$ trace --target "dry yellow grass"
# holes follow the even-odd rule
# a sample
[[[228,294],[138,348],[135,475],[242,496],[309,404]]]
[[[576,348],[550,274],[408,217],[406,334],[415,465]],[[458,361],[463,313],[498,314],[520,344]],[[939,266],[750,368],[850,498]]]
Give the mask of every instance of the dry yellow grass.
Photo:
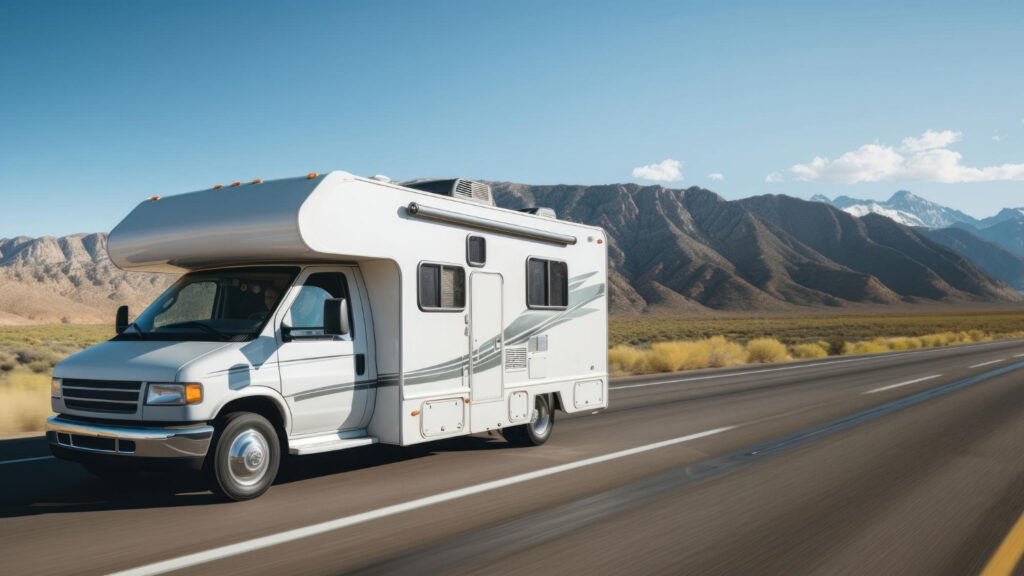
[[[750,341],[747,345],[747,359],[748,363],[771,363],[785,361],[791,359],[785,345],[777,340],[770,338],[759,338]]]
[[[826,357],[828,356],[828,352],[825,346],[818,343],[814,344],[799,344],[791,347],[790,352],[793,358],[800,359],[812,359]]]
[[[847,342],[840,340],[836,342],[820,341],[789,346],[771,338],[759,338],[749,341],[746,346],[719,336],[697,340],[661,342],[642,347],[619,344],[609,351],[609,370],[616,376],[654,372],[671,372],[706,368],[734,366],[746,363],[770,363],[801,359],[823,358],[832,354],[852,355],[911,350],[961,344],[991,341],[995,339],[1024,338],[1024,332],[1012,332],[992,334],[979,330],[957,332],[946,332],[913,337],[893,337]]]
[[[0,436],[42,430],[46,418],[51,415],[49,385],[50,380],[49,376],[18,371],[9,373],[0,379]]]

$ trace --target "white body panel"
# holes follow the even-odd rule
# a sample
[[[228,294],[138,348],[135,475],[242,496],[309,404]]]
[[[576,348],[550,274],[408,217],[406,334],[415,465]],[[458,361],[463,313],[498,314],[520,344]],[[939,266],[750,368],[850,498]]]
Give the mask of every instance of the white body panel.
[[[601,229],[503,209],[335,172],[326,175],[202,191],[140,204],[110,235],[108,247],[112,260],[123,269],[168,272],[253,264],[302,265],[296,285],[316,270],[342,271],[350,281],[354,338],[285,343],[280,327],[296,287],[292,287],[259,337],[246,343],[109,342],[72,357],[54,370],[57,378],[93,378],[203,382],[205,394],[202,404],[185,407],[144,407],[131,419],[192,422],[212,420],[226,403],[247,395],[269,396],[282,410],[290,440],[303,453],[359,445],[358,438],[403,445],[523,423],[537,394],[551,394],[564,411],[593,410],[607,406],[607,239]],[[466,306],[460,310],[428,311],[418,305],[418,266],[426,262],[462,267],[466,281]],[[568,263],[568,305],[563,309],[531,309],[527,304],[527,259],[532,257]],[[469,226],[418,217],[407,208],[413,203],[486,224]],[[467,265],[467,236],[482,236],[486,242],[486,261],[480,268]],[[575,244],[544,240],[543,235],[575,239]],[[77,415],[56,398],[54,410]],[[363,355],[364,372],[357,374],[356,356]],[[507,229],[487,228],[486,222],[499,223]],[[528,234],[509,233],[508,226]]]

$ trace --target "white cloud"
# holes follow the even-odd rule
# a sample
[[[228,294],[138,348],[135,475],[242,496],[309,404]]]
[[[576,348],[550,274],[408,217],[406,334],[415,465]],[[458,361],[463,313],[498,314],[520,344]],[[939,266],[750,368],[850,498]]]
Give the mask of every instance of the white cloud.
[[[683,175],[681,169],[684,163],[671,159],[667,159],[659,163],[633,168],[632,177],[646,180],[670,182],[683,180]]]
[[[724,180],[724,175],[721,173],[711,173],[707,175],[708,179],[716,181],[720,181]]]
[[[938,148],[946,148],[951,144],[958,142],[962,139],[962,133],[946,130],[939,132],[929,129],[920,137],[908,137],[903,139],[900,149],[901,151],[912,153]]]
[[[1001,142],[1002,138],[1002,136],[998,134],[992,136],[992,140],[996,142]]]
[[[785,181],[782,173],[776,171],[767,175],[764,182],[771,183],[777,183]]]
[[[977,168],[961,165],[962,155],[958,152],[948,149],[949,145],[960,140],[962,133],[950,131],[939,132],[928,130],[920,137],[904,138],[899,149],[877,143],[863,145],[857,149],[843,154],[834,160],[816,156],[810,163],[793,165],[790,169],[798,181],[840,183],[916,181],[947,183],[978,182],[1005,180],[1024,180],[1024,163]]]

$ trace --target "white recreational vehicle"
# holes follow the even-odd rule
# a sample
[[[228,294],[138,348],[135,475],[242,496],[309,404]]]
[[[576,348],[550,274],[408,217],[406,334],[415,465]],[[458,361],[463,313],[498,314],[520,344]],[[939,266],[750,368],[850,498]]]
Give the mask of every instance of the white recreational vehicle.
[[[214,490],[235,501],[259,496],[272,484],[284,454],[304,455],[380,443],[406,445],[486,431],[500,431],[510,443],[540,445],[551,435],[556,408],[572,414],[607,406],[607,241],[602,229],[559,220],[546,210],[515,211],[494,207],[488,186],[463,179],[396,185],[384,177],[362,178],[341,171],[322,175],[222,187],[142,202],[109,234],[108,253],[115,264],[125,270],[185,274],[131,323],[125,307],[118,311],[118,336],[66,359],[55,367],[47,436],[55,456],[81,462],[97,475],[117,477],[137,469],[140,463],[186,462],[206,470]]]

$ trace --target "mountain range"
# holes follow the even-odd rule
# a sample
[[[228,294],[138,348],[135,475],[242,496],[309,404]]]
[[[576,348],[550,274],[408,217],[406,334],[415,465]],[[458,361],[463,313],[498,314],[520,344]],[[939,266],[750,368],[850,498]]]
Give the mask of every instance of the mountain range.
[[[1024,270],[1024,208],[1007,208],[988,218],[978,219],[961,212],[921,198],[907,191],[900,191],[884,202],[857,199],[843,196],[833,199],[820,195],[812,196],[812,201],[822,202],[841,209],[855,216],[878,214],[905,225],[919,228],[921,232],[930,238],[962,253],[977,263],[988,272],[1006,281],[1019,291],[1024,291],[1024,280],[1021,275]]]
[[[76,234],[59,238],[49,237],[34,238],[20,237],[0,239],[0,324],[75,322],[110,322],[118,305],[127,304],[138,312],[174,280],[164,275],[124,272],[114,266],[107,255],[105,234]]]
[[[858,217],[829,203],[772,195],[729,201],[708,190],[696,187],[683,190],[631,184],[592,186],[537,186],[495,181],[491,185],[498,205],[514,209],[538,206],[553,207],[561,218],[605,227],[609,236],[611,311],[620,314],[653,313],[699,313],[711,311],[792,311],[815,307],[853,308],[896,304],[969,303],[1015,304],[1024,302],[1024,260],[999,244],[978,237],[969,221],[954,220],[955,228],[911,227],[871,210]],[[137,311],[173,281],[173,276],[123,272],[107,258],[105,234],[79,234],[63,237],[0,239],[0,323],[109,322],[117,305],[127,304]],[[908,192],[900,209],[917,217],[954,218],[937,210],[903,210],[914,203]]]
[[[846,196],[841,196],[831,199],[823,195],[815,195],[810,200],[826,203],[859,217],[871,213],[880,214],[905,225],[932,228],[944,228],[959,226],[971,230],[982,230],[1011,221],[1024,221],[1024,208],[1006,208],[994,216],[982,219],[978,219],[958,210],[950,208],[917,196],[907,190],[897,191],[888,201],[879,201],[859,199]]]
[[[1020,294],[962,254],[928,237],[921,231],[873,213],[860,218],[824,203],[772,195],[729,201],[698,186],[684,190],[629,184],[601,186],[532,186],[510,183],[491,183],[498,204],[512,208],[547,206],[554,208],[560,217],[604,227],[609,235],[613,311],[622,313],[715,310],[790,310],[805,306],[847,306],[940,302],[1021,302]]]

